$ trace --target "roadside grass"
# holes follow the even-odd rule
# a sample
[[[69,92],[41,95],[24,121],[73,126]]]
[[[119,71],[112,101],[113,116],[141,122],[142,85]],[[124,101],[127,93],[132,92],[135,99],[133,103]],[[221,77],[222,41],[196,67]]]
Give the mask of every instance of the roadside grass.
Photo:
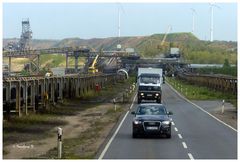
[[[86,110],[86,109],[95,107],[97,105],[94,103],[89,103],[88,105],[79,103],[78,105],[70,104],[74,102],[75,103],[80,101],[76,99],[72,99],[70,100],[64,100],[64,102],[62,103],[57,103],[59,104],[55,106],[51,105],[49,109],[45,110],[44,110],[39,114],[54,116],[54,117],[69,116],[74,115],[79,112],[82,111]]]
[[[219,74],[228,75],[232,76],[237,77],[237,66],[232,66],[234,67],[226,67],[218,68],[214,67],[208,68],[202,68],[195,70],[199,73],[208,74]]]
[[[64,99],[64,103],[59,103],[55,106],[50,106],[49,109],[41,111],[35,114],[29,114],[28,116],[16,117],[12,117],[10,121],[3,121],[3,145],[5,146],[22,142],[31,141],[35,141],[46,138],[54,136],[53,127],[65,125],[68,123],[61,117],[65,116],[74,115],[89,108],[93,108],[104,103],[100,102],[85,102],[80,98],[75,98],[73,99]],[[64,145],[69,151],[64,153],[64,158],[69,159],[90,159],[94,158],[98,148],[94,147],[93,145],[97,137],[98,138],[105,126],[112,123],[116,123],[121,114],[126,103],[117,103],[117,110],[115,111],[112,103],[110,110],[109,108],[105,114],[106,118],[97,121],[96,122],[94,118],[94,125],[88,130],[75,139],[75,138],[68,139],[64,140]],[[101,92],[97,93],[94,91],[90,91],[84,96],[84,100],[95,101],[99,99],[103,98],[109,102],[115,96],[129,88],[132,84],[133,78],[131,78],[123,82],[118,82],[113,85],[108,85],[102,88]],[[49,151],[46,156],[36,157],[39,158],[44,158],[51,159],[53,154],[53,158],[56,158],[56,148]],[[81,156],[80,154],[76,153],[79,149],[83,149]],[[90,150],[84,150],[84,148],[90,146],[91,146]],[[9,152],[3,148],[3,153],[6,154]],[[130,98],[131,94],[127,97]],[[107,121],[103,121],[107,118]],[[81,145],[84,144],[84,147]]]
[[[225,102],[229,102],[235,106],[233,107],[237,107],[237,97],[231,94],[229,94],[213,90],[206,87],[191,84],[187,82],[182,81],[175,78],[167,77],[169,78],[166,78],[168,83],[173,86],[176,90],[182,94],[187,98],[191,100],[225,100]]]
[[[63,152],[62,159],[94,159],[97,153],[99,145],[98,147],[96,144],[96,139],[103,138],[102,136],[104,136],[102,134],[107,127],[114,123],[116,123],[124,110],[124,106],[123,108],[122,105],[118,105],[117,108],[116,112],[113,107],[109,106],[105,108],[108,109],[105,114],[104,114],[100,117],[93,118],[91,121],[91,125],[88,129],[81,133],[78,137],[74,138],[64,139],[63,142]],[[39,157],[39,158],[56,159],[57,157],[57,149],[56,147],[46,152],[48,153]]]
[[[50,137],[53,135],[51,131],[50,130],[54,127],[59,125],[63,125],[67,124],[66,122],[55,116],[40,114],[29,114],[31,115],[20,117],[15,117],[10,119],[12,120],[8,121],[4,121],[3,126],[3,136],[4,146],[6,145],[23,142],[31,140],[36,140],[48,137]]]
[[[95,90],[90,90],[82,96],[81,95],[80,99],[87,101],[94,99],[95,101],[106,102],[106,99],[113,98],[117,94],[122,96],[125,92],[121,90],[124,89],[126,90],[130,88],[130,87],[134,82],[134,76],[130,76],[129,79],[121,82],[117,82],[114,84],[109,85],[102,87],[100,91],[99,92],[95,92]]]
[[[104,138],[102,134],[106,128],[112,124],[117,123],[121,115],[125,110],[127,103],[118,102],[116,112],[113,104],[106,107],[107,111],[99,117],[97,116],[92,119],[90,128],[81,133],[78,137],[74,138],[64,139],[63,144],[63,159],[94,159],[100,146],[96,146],[97,139]],[[135,77],[131,77],[124,82],[116,83],[117,84],[107,86],[102,88],[100,92],[97,93],[93,91],[89,91],[86,95],[84,99],[87,100],[96,100],[100,98],[104,98],[108,99],[113,97],[120,92],[127,89],[134,81]],[[57,159],[57,148],[55,147],[47,152],[46,154],[36,158],[45,159]],[[133,92],[125,99],[130,100],[133,94]],[[95,104],[95,107],[104,103],[90,103],[91,104]],[[89,105],[89,103],[86,104]],[[90,115],[92,114],[87,114]]]

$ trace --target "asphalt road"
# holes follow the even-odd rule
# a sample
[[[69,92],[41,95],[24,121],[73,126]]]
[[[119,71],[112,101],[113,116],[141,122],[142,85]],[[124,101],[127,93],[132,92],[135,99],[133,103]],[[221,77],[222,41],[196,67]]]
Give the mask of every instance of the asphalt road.
[[[129,112],[134,111],[137,105],[135,100],[131,110],[127,113],[117,129],[102,151],[99,157],[101,159],[237,159],[237,132],[215,119],[205,112],[182,98],[167,85],[163,85],[163,101],[169,111],[173,112],[172,138],[168,139],[163,137],[157,138],[148,138],[148,137],[133,139],[131,135],[132,131],[132,121],[133,115]]]

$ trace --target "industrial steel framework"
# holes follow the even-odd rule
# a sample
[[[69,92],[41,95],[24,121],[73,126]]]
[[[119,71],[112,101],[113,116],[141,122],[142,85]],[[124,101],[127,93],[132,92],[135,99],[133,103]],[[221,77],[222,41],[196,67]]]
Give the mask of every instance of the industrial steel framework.
[[[32,32],[30,28],[30,23],[28,17],[27,19],[23,19],[22,22],[22,31],[19,43],[19,50],[23,50],[30,49],[30,41],[32,38]]]

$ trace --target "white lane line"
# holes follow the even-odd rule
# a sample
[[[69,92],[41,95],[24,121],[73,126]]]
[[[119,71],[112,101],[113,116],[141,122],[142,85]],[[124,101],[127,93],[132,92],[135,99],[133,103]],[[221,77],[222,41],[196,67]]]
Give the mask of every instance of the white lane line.
[[[186,149],[187,149],[187,146],[185,142],[182,142],[183,147]]]
[[[178,136],[181,140],[182,138],[181,134],[178,134]]]
[[[194,160],[194,159],[191,153],[188,153],[189,158],[192,160]]]
[[[183,96],[177,91],[169,84],[167,83],[168,86],[176,93],[182,98],[196,107],[202,111],[206,113],[210,116],[226,126],[237,132],[238,132],[236,129],[225,123],[219,119],[208,112],[201,107],[192,102]]]
[[[134,97],[132,104],[131,104],[130,108],[131,110],[134,104],[134,102],[137,96],[137,93]]]
[[[173,127],[175,124],[173,121],[172,123]]]
[[[118,127],[111,138],[108,142],[104,149],[100,155],[98,159],[102,159],[107,151],[112,142],[120,129],[123,123],[129,112],[128,110],[120,123]],[[132,102],[130,109],[132,109],[132,108],[134,104],[135,99],[137,95],[138,94],[136,94],[133,101]]]
[[[174,128],[176,132],[179,130],[175,127],[176,128]]]

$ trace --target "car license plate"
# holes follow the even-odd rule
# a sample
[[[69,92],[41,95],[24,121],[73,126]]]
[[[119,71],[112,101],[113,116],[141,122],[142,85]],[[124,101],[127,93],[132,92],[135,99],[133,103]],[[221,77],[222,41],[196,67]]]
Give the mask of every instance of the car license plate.
[[[147,127],[147,130],[158,130],[158,127]]]
[[[152,94],[147,94],[147,96],[152,96]]]

